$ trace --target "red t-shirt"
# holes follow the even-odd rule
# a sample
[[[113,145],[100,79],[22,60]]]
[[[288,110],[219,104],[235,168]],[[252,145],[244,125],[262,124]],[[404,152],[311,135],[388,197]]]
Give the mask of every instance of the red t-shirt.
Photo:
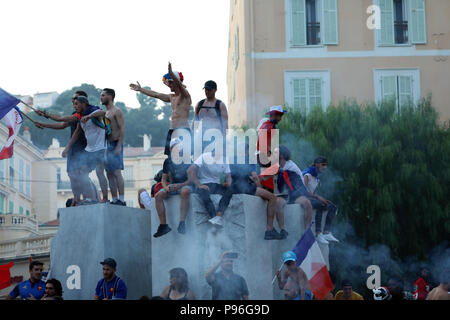
[[[269,120],[268,120],[262,124],[260,128],[258,133],[257,150],[267,154],[271,147],[271,129],[276,129],[275,125]],[[261,151],[260,148],[260,140],[264,142],[265,137],[263,136],[265,135],[262,130],[267,130],[267,140],[265,144],[261,146]]]
[[[425,300],[429,292],[429,288],[425,280],[421,277],[419,277],[414,283],[415,289],[414,294],[414,298],[417,300]]]

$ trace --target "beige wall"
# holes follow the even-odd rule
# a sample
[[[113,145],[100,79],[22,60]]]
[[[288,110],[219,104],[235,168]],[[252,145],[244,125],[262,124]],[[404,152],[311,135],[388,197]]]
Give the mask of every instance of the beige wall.
[[[57,218],[57,210],[56,183],[57,179],[56,174],[56,166],[45,160],[40,160],[42,161],[33,162],[33,178],[34,182],[32,183],[33,201],[33,207],[38,220],[42,222],[46,222]]]

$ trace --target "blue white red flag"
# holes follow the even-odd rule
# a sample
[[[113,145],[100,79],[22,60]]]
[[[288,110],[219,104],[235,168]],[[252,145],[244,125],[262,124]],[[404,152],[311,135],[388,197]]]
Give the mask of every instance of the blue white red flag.
[[[296,254],[297,258],[296,265],[300,267],[305,273],[308,279],[311,291],[318,300],[322,300],[334,287],[331,281],[325,260],[324,259],[320,249],[316,241],[310,226],[298,242],[292,251]]]
[[[17,107],[17,104],[21,101],[7,92],[0,88],[0,117],[8,128],[9,130],[9,134],[8,138],[5,143],[3,148],[0,152],[0,160],[6,159],[12,157],[13,153],[13,147],[15,138],[19,132],[23,119],[22,115],[20,111]]]

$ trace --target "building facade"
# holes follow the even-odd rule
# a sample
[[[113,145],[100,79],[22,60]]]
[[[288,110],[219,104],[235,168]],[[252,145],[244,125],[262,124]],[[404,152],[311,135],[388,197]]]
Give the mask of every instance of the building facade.
[[[59,96],[60,95],[56,92],[48,92],[44,93],[38,93],[34,94],[33,99],[33,103],[36,108],[40,108],[43,109],[51,107],[56,101]]]
[[[346,99],[355,99],[359,103],[381,102],[385,99],[395,99],[398,108],[410,104],[414,104],[431,94],[433,103],[443,121],[450,119],[450,108],[447,103],[449,86],[450,62],[450,1],[446,0],[252,0],[243,1],[231,0],[228,60],[228,80],[230,125],[239,126],[245,124],[256,126],[270,106],[283,104],[292,108],[298,108],[305,112],[316,106],[324,108]]]

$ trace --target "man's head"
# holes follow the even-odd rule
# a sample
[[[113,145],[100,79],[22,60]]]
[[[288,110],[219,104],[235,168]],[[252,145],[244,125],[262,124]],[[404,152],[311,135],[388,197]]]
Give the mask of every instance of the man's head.
[[[234,260],[230,258],[224,258],[221,264],[221,267],[223,271],[231,273],[232,271],[233,273],[233,264]]]
[[[288,251],[283,254],[283,261],[289,270],[292,270],[296,268],[296,262],[297,258],[296,254],[292,251]]]
[[[280,147],[279,145],[278,152],[280,165],[283,165],[287,160],[288,162],[291,158],[291,153],[289,149],[286,146],[282,145]]]
[[[175,162],[176,163],[180,162],[179,161],[179,158],[182,157],[183,148],[183,144],[180,139],[176,138],[172,138],[170,142],[170,148],[171,156]]]
[[[114,277],[116,270],[116,268],[117,264],[115,260],[111,258],[107,258],[102,262],[99,263],[102,264],[102,271],[104,279],[109,280],[110,280]]]
[[[77,96],[74,102],[74,107],[77,113],[84,113],[86,109],[89,104],[89,102],[87,98],[83,96]]]
[[[102,91],[100,99],[102,104],[103,105],[107,106],[110,102],[114,102],[115,96],[115,92],[114,90],[109,88],[106,88]]]
[[[77,92],[76,90],[72,98],[72,103],[75,108],[75,101],[78,96],[83,96],[87,98],[88,98],[88,96],[86,92],[81,90],[78,90]]]
[[[162,81],[170,88],[171,92],[175,92],[176,90],[176,86],[174,85],[174,81],[169,73],[168,73],[163,76]],[[174,74],[180,82],[182,82],[184,81],[184,77],[182,73],[180,72],[173,71]]]
[[[217,90],[217,83],[212,80],[210,80],[205,83],[204,88],[206,97],[211,100],[215,98],[215,94]]]
[[[343,280],[342,283],[342,288],[343,294],[345,299],[350,299],[352,295],[353,291],[352,289],[352,285],[350,281],[348,280]]]
[[[430,273],[428,268],[424,267],[423,269],[422,267],[419,273],[419,276],[423,278],[423,279],[427,279],[429,277],[429,273]]]
[[[269,109],[271,110],[265,114],[270,116],[270,120],[275,123],[279,123],[282,119],[282,116],[288,112],[284,110],[282,106],[273,106]]]
[[[50,297],[58,296],[61,297],[62,295],[62,286],[60,282],[58,280],[54,279],[50,279],[46,282],[45,293],[47,297]]]
[[[328,161],[327,163],[327,159],[324,157],[317,157],[314,161],[314,165],[320,173],[324,172],[327,167]]]
[[[30,278],[33,282],[38,281],[41,279],[43,270],[43,263],[39,261],[32,261],[29,266]]]

